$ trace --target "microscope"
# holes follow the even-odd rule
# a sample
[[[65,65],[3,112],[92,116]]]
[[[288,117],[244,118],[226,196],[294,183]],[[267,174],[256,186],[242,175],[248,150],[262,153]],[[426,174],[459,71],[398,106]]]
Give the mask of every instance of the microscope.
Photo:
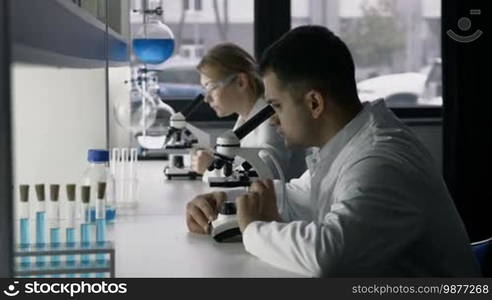
[[[260,151],[268,151],[264,148],[244,148],[240,147],[240,140],[260,125],[274,114],[273,108],[269,104],[241,126],[234,131],[230,130],[217,138],[215,147],[214,158],[208,168],[209,171],[218,170],[222,169],[223,173],[225,177],[213,177],[209,178],[209,187],[246,187],[250,186],[251,182],[250,178],[255,177],[261,179],[273,178],[272,172],[259,155]],[[233,169],[233,165],[235,157],[239,157],[245,160],[241,165],[242,169]]]
[[[169,161],[169,165],[164,169],[164,173],[168,180],[175,178],[181,178],[194,180],[201,175],[191,170],[185,163],[184,157],[189,154],[190,150],[196,148],[211,148],[211,139],[210,135],[189,123],[186,119],[202,102],[204,95],[200,93],[190,104],[181,111],[176,113],[172,113],[167,130],[166,135],[152,136],[149,135],[137,137],[138,141],[145,149],[142,154],[149,156],[158,153],[164,153],[168,155]]]
[[[240,140],[243,138],[274,114],[273,108],[268,105],[234,131],[229,131],[217,138],[213,160],[208,169],[210,171],[221,168],[225,177],[213,177],[209,178],[209,187],[249,187],[252,183],[251,178],[266,179],[273,178],[273,174],[269,167],[260,156],[260,152],[266,151],[271,158],[279,174],[283,178],[283,173],[279,163],[276,161],[275,157],[264,148],[244,148],[240,147]],[[219,242],[228,242],[240,240],[240,232],[236,217],[236,208],[234,199],[229,199],[218,208],[219,213],[217,219],[211,222],[211,234],[214,239]],[[233,164],[235,157],[239,157],[245,160],[241,165],[242,169],[233,169]]]
[[[196,108],[201,104],[204,97],[204,94],[200,94],[192,101],[193,102],[180,112],[173,114],[170,119],[170,126],[164,141],[164,149],[169,155],[169,159],[170,165],[164,169],[165,176],[170,180],[175,177],[186,178],[194,180],[201,175],[186,167],[184,161],[184,156],[189,155],[189,151],[194,148],[210,148],[211,143],[210,139],[210,135],[197,128],[185,120],[192,112]]]

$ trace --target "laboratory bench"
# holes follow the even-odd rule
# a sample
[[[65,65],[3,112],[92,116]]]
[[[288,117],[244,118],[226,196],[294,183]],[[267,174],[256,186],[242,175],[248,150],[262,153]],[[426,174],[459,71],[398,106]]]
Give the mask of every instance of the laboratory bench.
[[[246,252],[242,243],[219,243],[215,241],[208,235],[195,234],[188,231],[185,219],[185,211],[186,203],[196,195],[214,190],[200,180],[166,180],[163,171],[167,161],[138,161],[139,195],[137,208],[123,215],[119,214],[116,219],[114,224],[108,226],[108,234],[114,241],[116,256],[116,277],[299,277],[299,275],[276,268],[262,261]]]

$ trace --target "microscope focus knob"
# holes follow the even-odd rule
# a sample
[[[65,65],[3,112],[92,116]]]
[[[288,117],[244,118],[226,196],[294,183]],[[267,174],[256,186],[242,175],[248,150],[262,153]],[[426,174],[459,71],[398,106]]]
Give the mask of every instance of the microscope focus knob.
[[[233,171],[232,163],[228,162],[226,162],[224,166],[223,171],[225,176],[228,177],[232,175]]]
[[[220,205],[219,213],[223,215],[235,215],[236,213],[236,207],[235,202],[223,202],[221,206]]]
[[[215,169],[220,169],[224,166],[225,162],[223,160],[219,159],[215,159],[213,162],[213,165]]]
[[[241,165],[242,167],[246,172],[252,169],[253,166],[249,163],[246,161],[244,161]]]

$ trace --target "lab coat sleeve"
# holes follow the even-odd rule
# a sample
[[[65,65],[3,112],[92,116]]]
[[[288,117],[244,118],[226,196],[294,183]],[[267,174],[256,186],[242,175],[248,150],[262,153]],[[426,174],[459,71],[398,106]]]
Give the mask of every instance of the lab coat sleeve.
[[[309,169],[300,178],[292,179],[286,185],[287,203],[282,203],[283,199],[282,190],[282,182],[279,180],[275,180],[274,183],[275,192],[277,200],[277,207],[280,209],[279,212],[283,221],[288,222],[293,220],[310,219],[311,213],[309,206],[310,178]],[[241,188],[233,188],[222,190],[227,195],[227,201],[234,201],[239,196],[247,193],[248,191],[246,187]]]
[[[286,198],[283,194],[282,184],[281,180],[274,180],[274,186],[277,199],[277,207],[279,208],[279,212],[284,222],[289,222],[295,220],[307,220],[311,219],[311,211],[309,207],[310,189],[310,181],[311,179],[309,170],[306,170],[301,177],[290,180],[285,186]]]
[[[249,224],[243,233],[243,242],[246,250],[260,259],[280,268],[312,277],[329,276],[378,276],[372,272],[378,269],[378,263],[391,257],[397,257],[397,253],[410,243],[414,242],[420,231],[423,223],[422,212],[415,200],[414,191],[418,189],[419,180],[424,180],[408,174],[406,170],[399,165],[379,159],[365,159],[356,163],[341,174],[333,195],[335,203],[318,221],[296,221],[287,223],[255,221]]]

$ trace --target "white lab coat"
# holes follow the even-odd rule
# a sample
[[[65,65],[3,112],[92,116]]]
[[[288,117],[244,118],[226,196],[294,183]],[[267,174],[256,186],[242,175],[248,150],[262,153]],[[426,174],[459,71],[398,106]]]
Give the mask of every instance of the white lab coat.
[[[313,277],[328,276],[479,276],[478,266],[474,259],[464,227],[443,180],[430,155],[414,134],[387,109],[383,100],[364,104],[364,109],[318,152],[307,158],[309,170],[298,179],[294,179],[287,185],[288,201],[281,211],[284,222],[268,222],[256,221],[249,224],[243,234],[243,242],[246,250],[260,259],[281,268]],[[277,194],[280,183],[276,182]]]
[[[275,127],[271,126],[267,120],[252,131],[240,141],[241,147],[266,148],[271,151],[280,164],[284,173],[286,180],[299,177],[306,170],[305,151],[301,150],[290,150],[286,148],[283,138],[276,132]],[[246,118],[238,117],[238,118],[233,128],[234,131],[238,128],[267,105],[266,101],[260,98],[256,102]],[[216,171],[206,171],[203,177],[206,182],[208,177],[222,176],[220,172]],[[271,170],[276,170],[274,164],[268,156],[261,155],[260,157],[267,163]],[[237,166],[245,160],[236,157],[234,165]]]

